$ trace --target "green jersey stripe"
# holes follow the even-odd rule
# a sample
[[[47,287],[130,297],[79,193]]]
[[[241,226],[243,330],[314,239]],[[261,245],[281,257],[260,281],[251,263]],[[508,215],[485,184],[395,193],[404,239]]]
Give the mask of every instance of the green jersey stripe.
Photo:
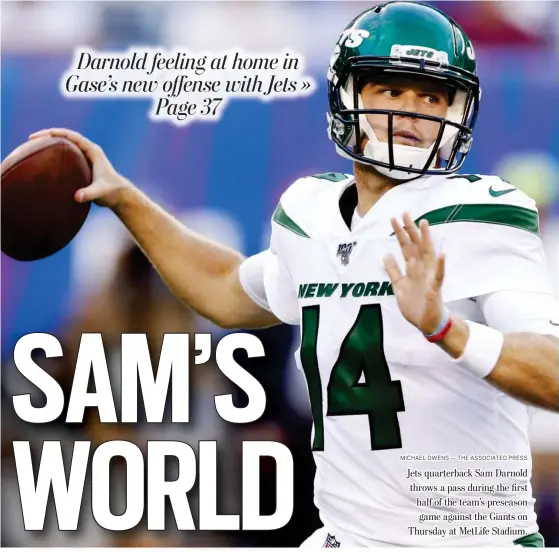
[[[522,207],[512,205],[474,204],[463,204],[461,205],[454,205],[441,208],[428,212],[416,219],[416,223],[423,219],[427,220],[431,226],[456,222],[473,222],[495,224],[513,227],[539,235],[539,220],[537,211]]]
[[[302,237],[308,238],[309,236],[288,216],[281,205],[279,203],[273,215],[273,221],[294,233]]]
[[[529,535],[524,536],[514,541],[514,545],[519,545],[523,547],[545,547],[544,537],[539,533],[534,533]]]

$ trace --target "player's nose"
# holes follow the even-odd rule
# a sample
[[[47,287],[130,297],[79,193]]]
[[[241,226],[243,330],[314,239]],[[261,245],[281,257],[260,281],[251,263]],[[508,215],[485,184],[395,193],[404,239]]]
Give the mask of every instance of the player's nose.
[[[406,90],[400,97],[402,101],[401,104],[400,111],[403,111],[413,113],[417,113],[420,108],[420,98],[417,93],[413,90]],[[405,117],[407,119],[414,118],[416,117]]]

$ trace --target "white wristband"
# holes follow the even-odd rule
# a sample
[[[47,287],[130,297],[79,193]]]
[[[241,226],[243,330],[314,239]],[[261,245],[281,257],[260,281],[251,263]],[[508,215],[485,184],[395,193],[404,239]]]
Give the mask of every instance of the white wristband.
[[[469,336],[462,356],[453,360],[454,363],[464,368],[477,377],[483,378],[490,374],[496,365],[501,353],[504,341],[504,335],[499,331],[484,325],[465,320],[469,328]]]

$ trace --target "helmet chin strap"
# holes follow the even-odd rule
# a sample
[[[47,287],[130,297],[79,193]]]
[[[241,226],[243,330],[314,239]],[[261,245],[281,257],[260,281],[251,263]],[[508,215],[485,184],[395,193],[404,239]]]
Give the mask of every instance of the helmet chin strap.
[[[418,169],[424,168],[433,150],[434,144],[427,148],[423,148],[393,143],[393,155],[394,165]],[[362,134],[361,140],[365,135],[368,139],[363,151],[364,156],[370,159],[389,164],[390,160],[388,142],[383,142],[378,139],[365,114],[361,114],[358,119]],[[441,159],[447,159],[456,138],[458,129],[450,125],[446,125],[439,150]],[[446,120],[458,122],[465,107],[466,96],[465,92],[458,92],[448,111]],[[419,174],[375,165],[375,169],[381,174],[399,180],[407,180],[417,178]],[[349,110],[353,93],[353,76],[349,76],[347,84],[347,89],[341,86],[340,93],[342,101]],[[358,109],[364,109],[361,94],[358,94]],[[434,168],[437,162],[436,155],[428,169]],[[352,139],[354,146],[358,138],[354,135]]]

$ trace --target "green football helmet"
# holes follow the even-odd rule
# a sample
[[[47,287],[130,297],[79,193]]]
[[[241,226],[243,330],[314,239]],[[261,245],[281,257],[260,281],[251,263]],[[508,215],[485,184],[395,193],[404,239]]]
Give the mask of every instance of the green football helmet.
[[[337,151],[343,156],[374,167],[381,173],[400,180],[412,179],[424,174],[450,174],[461,168],[471,147],[472,135],[478,112],[481,92],[477,75],[474,50],[470,40],[458,24],[440,10],[431,6],[409,1],[399,1],[380,5],[366,11],[354,19],[343,32],[331,57],[328,73],[328,93],[329,99],[328,130],[330,138],[335,142]],[[368,78],[388,73],[404,73],[441,80],[448,86],[450,102],[445,118],[401,111],[364,109],[358,83],[365,74]],[[440,124],[439,134],[430,148],[422,148],[393,143],[393,125],[395,116],[404,116],[435,121]],[[365,114],[383,114],[387,116],[388,142],[379,142]],[[369,137],[365,147],[361,146],[364,136]]]

